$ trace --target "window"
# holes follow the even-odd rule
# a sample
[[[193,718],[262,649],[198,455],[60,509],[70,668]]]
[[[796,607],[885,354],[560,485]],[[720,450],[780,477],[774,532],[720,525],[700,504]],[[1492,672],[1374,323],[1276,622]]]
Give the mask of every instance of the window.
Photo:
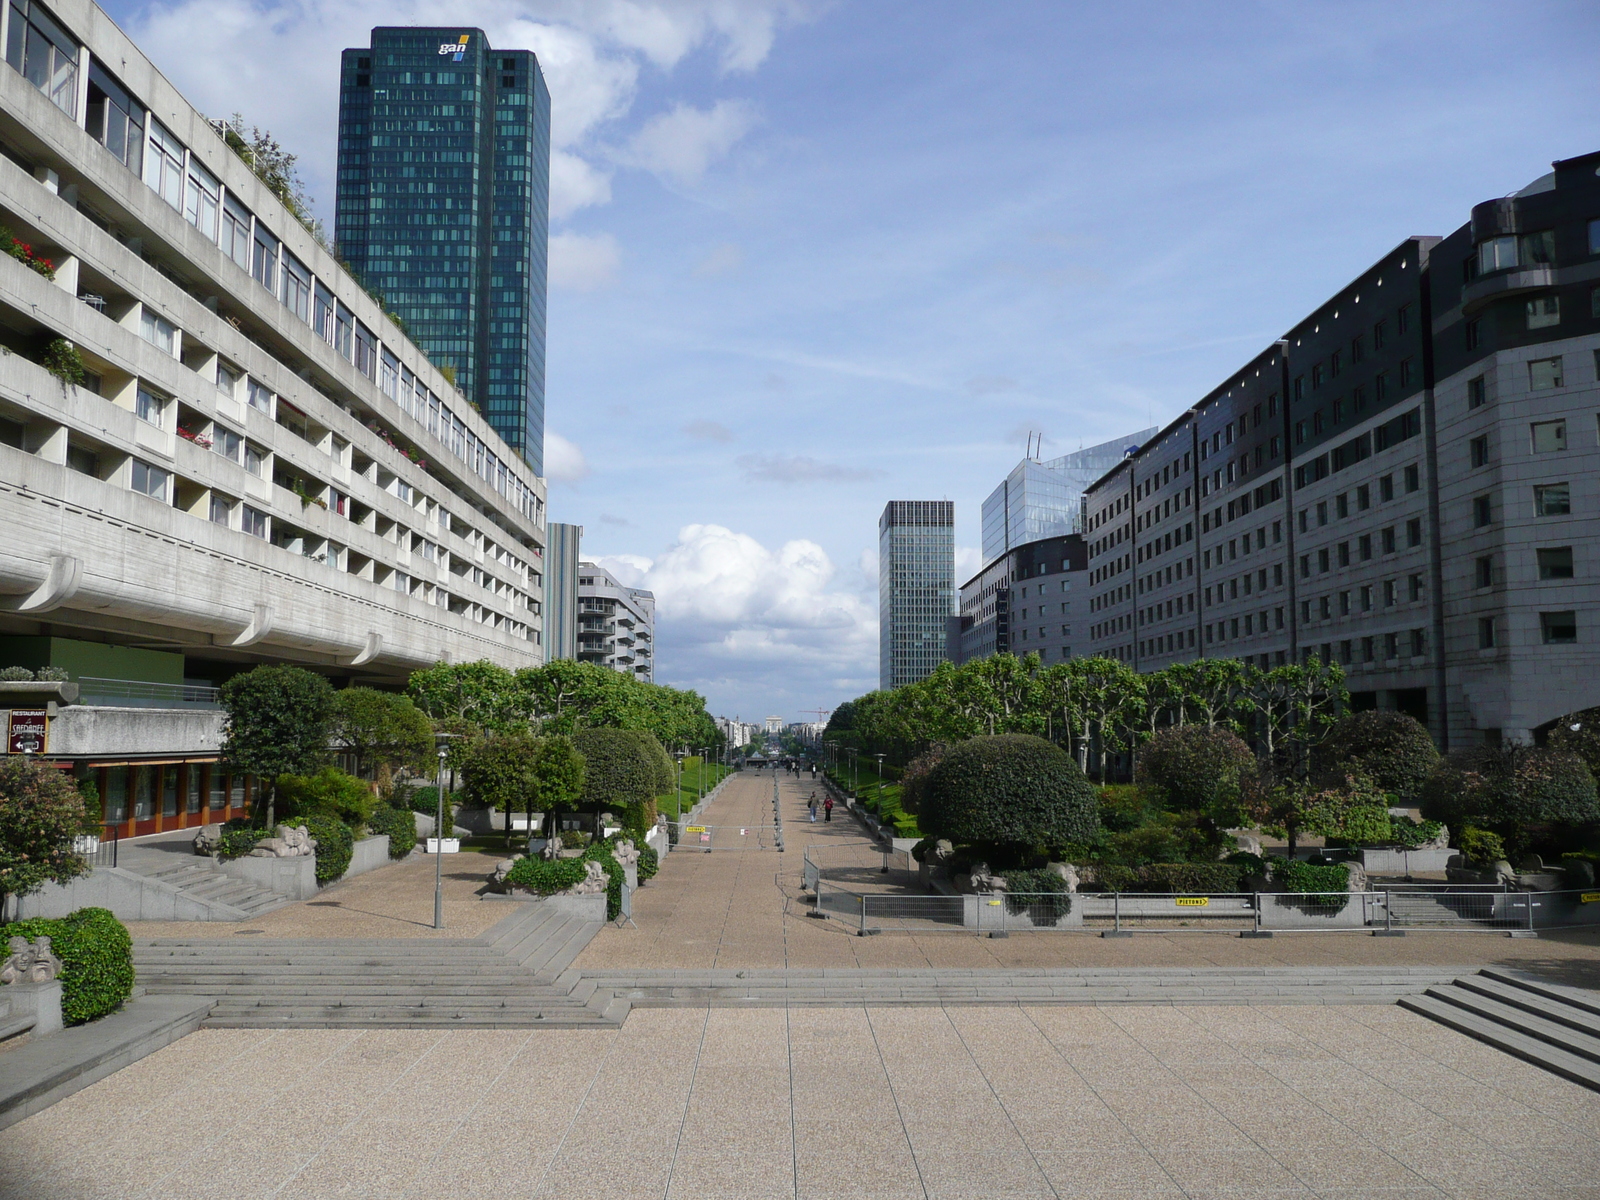
[[[223,497],[215,493],[210,497],[209,508],[209,518],[214,523],[226,527],[230,524],[230,503]]]
[[[1422,629],[1412,629],[1410,633],[1410,652],[1413,657],[1423,657],[1426,653],[1426,632]]]
[[[1340,542],[1337,547],[1337,562],[1340,567],[1344,567],[1349,566],[1351,561],[1350,542]]]
[[[225,198],[222,211],[220,245],[223,252],[244,270],[250,270],[252,241],[251,236],[252,216],[230,192]]]
[[[1384,607],[1393,607],[1397,601],[1397,590],[1395,580],[1385,580],[1382,585],[1383,591],[1383,603]]]
[[[1318,609],[1320,619],[1325,620],[1331,619],[1331,597],[1326,595],[1319,598]]]
[[[1478,618],[1478,649],[1493,649],[1496,644],[1496,619],[1492,616]]]
[[[266,458],[266,452],[254,444],[246,443],[244,455],[244,464],[247,470],[258,476],[263,475]]]
[[[1565,421],[1536,422],[1532,426],[1533,453],[1545,453],[1566,450],[1566,428]]]
[[[1317,503],[1317,524],[1320,528],[1328,523],[1328,507],[1326,501]]]
[[[1399,365],[1399,385],[1403,388],[1410,386],[1413,379],[1414,360],[1408,357],[1402,360]]]
[[[270,292],[277,295],[278,263],[280,248],[280,242],[257,221],[254,229],[253,252],[251,271],[253,277]]]
[[[166,400],[141,386],[137,388],[135,409],[137,417],[159,428],[163,423],[163,416],[166,405]]]
[[[1480,588],[1486,588],[1492,586],[1493,572],[1493,562],[1492,557],[1485,556],[1475,559],[1475,587]]]
[[[376,378],[377,360],[377,342],[375,334],[358,321],[355,330],[355,353],[354,364],[359,371],[371,379]]]
[[[236,463],[242,462],[244,440],[239,434],[220,424],[213,424],[212,447],[213,451]]]
[[[91,59],[88,95],[87,132],[117,159],[137,175],[142,175],[144,133],[146,117],[144,108],[129,97],[125,90],[103,71],[99,62]],[[13,14],[13,23],[19,19]]]
[[[1469,409],[1475,409],[1483,406],[1486,402],[1486,396],[1485,377],[1481,375],[1469,380],[1467,384],[1467,393]]]
[[[1386,527],[1380,533],[1383,554],[1395,554],[1397,546],[1395,527]]]
[[[1559,297],[1553,294],[1526,300],[1526,326],[1529,330],[1560,325],[1560,312]]]
[[[1362,561],[1366,561],[1371,559],[1373,555],[1372,539],[1370,534],[1363,534],[1359,539],[1359,556]]]
[[[1520,258],[1523,265],[1553,265],[1555,260],[1554,231],[1547,230],[1521,235],[1519,249]]]
[[[220,183],[191,156],[188,166],[184,211],[185,218],[193,225],[210,241],[216,242],[219,236],[218,227],[220,191]]]
[[[37,5],[28,0],[12,0],[5,59],[30,83],[46,94],[56,106],[74,118],[77,114],[77,43]]]
[[[1362,639],[1362,661],[1369,664],[1375,660],[1375,638],[1369,636]]]
[[[169,356],[176,356],[176,330],[173,325],[146,306],[142,308],[140,332],[145,339]]]
[[[1385,635],[1384,642],[1386,660],[1391,660],[1399,657],[1399,636],[1396,632]]]
[[[1396,314],[1397,328],[1397,332],[1404,333],[1408,331],[1410,324],[1410,304],[1403,304],[1398,309]]]
[[[1420,518],[1414,518],[1407,521],[1407,544],[1409,548],[1416,548],[1422,545],[1422,522]]]
[[[1574,570],[1573,553],[1571,547],[1537,549],[1537,560],[1540,580],[1563,579],[1574,579]]]
[[[1513,236],[1502,236],[1479,243],[1478,252],[1478,270],[1480,274],[1511,268],[1517,266],[1517,239]]]
[[[1394,487],[1392,475],[1385,475],[1379,478],[1379,490],[1380,502],[1388,502],[1394,500]]]
[[[1408,494],[1417,492],[1420,488],[1420,467],[1416,464],[1409,464],[1404,469],[1404,480],[1405,490]]]
[[[1358,510],[1364,511],[1370,508],[1371,504],[1370,489],[1368,485],[1363,484],[1357,487],[1357,506]]]
[[[171,477],[169,472],[134,458],[132,465],[131,483],[133,491],[166,501],[168,483]]]
[[[1408,578],[1408,601],[1415,602],[1421,600],[1423,587],[1421,574],[1411,574]]]
[[[241,505],[241,529],[246,533],[262,539],[267,538],[267,518],[265,514],[248,505]]]
[[[1558,356],[1550,358],[1530,360],[1528,364],[1529,376],[1529,385],[1532,390],[1545,390],[1563,387],[1562,358]]]
[[[1330,552],[1328,548],[1322,548],[1317,551],[1319,573],[1326,573],[1330,568]]]
[[[1570,490],[1568,482],[1534,486],[1536,516],[1570,515]]]
[[[1469,352],[1481,348],[1482,340],[1481,320],[1473,319],[1464,323],[1464,335],[1465,347]]]
[[[1302,555],[1300,558],[1300,574],[1302,578],[1308,578],[1310,574],[1310,555]]]
[[[157,121],[151,119],[145,165],[145,182],[171,207],[181,210],[184,186],[184,149],[181,143]]]
[[[1588,251],[1591,255],[1600,254],[1600,219],[1593,219],[1588,222]]]
[[[1371,585],[1365,585],[1360,588],[1359,593],[1360,608],[1362,612],[1370,612],[1373,607],[1373,589]]]
[[[1486,434],[1473,439],[1469,442],[1471,467],[1478,468],[1487,465],[1489,461],[1489,440]]]
[[[1473,498],[1473,523],[1475,528],[1481,528],[1490,524],[1492,520],[1491,499],[1488,495]]]
[[[348,361],[352,361],[354,352],[353,335],[355,320],[350,310],[336,300],[335,305],[333,343],[337,351]],[[430,429],[430,433],[438,431]]]
[[[247,401],[250,406],[270,416],[272,411],[271,391],[251,376],[247,381]]]
[[[1546,612],[1540,614],[1542,640],[1546,644],[1568,644],[1577,642],[1577,630],[1575,613],[1570,611],[1563,612]]]
[[[334,318],[334,298],[332,293],[319,281],[316,285],[312,303],[312,325],[315,333],[331,344],[335,341]]]
[[[283,303],[303,322],[310,324],[310,302],[312,282],[309,270],[285,249],[282,255],[283,268],[282,275],[283,288],[281,298]]]
[[[1373,332],[1373,342],[1375,350],[1385,347],[1387,330],[1385,321],[1381,320],[1374,323]]]

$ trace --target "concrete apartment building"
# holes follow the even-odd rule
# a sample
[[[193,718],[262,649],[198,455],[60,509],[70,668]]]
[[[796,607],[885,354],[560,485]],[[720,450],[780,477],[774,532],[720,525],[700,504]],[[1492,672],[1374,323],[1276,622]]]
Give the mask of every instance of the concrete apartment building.
[[[1441,745],[1532,736],[1556,717],[1596,703],[1595,542],[1590,517],[1600,500],[1600,359],[1600,153],[1566,161],[1515,195],[1476,206],[1470,222],[1446,238],[1407,238],[1091,487],[1086,498],[1090,578],[1089,648],[1148,670],[1200,656],[1229,656],[1267,667],[1317,656],[1344,665],[1355,706],[1400,708],[1428,723]]]
[[[949,501],[889,501],[879,521],[880,615],[880,688],[888,689],[920,681],[946,658],[950,621],[955,612],[953,503]]]
[[[579,661],[602,665],[645,682],[654,682],[654,631],[655,599],[652,592],[623,585],[607,570],[592,562],[582,562],[578,568],[577,657]]]
[[[100,9],[87,0],[21,1],[5,7],[7,65],[0,68],[0,225],[54,265],[53,278],[10,253],[0,255],[0,510],[8,534],[0,545],[0,643],[9,664],[66,667],[72,684],[47,698],[64,738],[49,743],[98,776],[108,815],[132,834],[205,820],[245,803],[250,781],[226,779],[216,767],[214,684],[261,661],[303,664],[342,684],[400,685],[420,665],[486,658],[511,668],[541,664],[545,485],[531,469]],[[46,369],[45,362],[75,347],[87,376],[75,387]],[[99,723],[68,711],[74,698],[105,706]],[[122,731],[98,741],[88,726]]]
[[[950,660],[958,664],[998,653],[1039,654],[1042,664],[1061,662],[1073,656],[1075,616],[1082,619],[1086,593],[1087,555],[1083,536],[1074,534],[1037,540],[1009,549],[960,587],[960,614],[950,618],[948,641]]]

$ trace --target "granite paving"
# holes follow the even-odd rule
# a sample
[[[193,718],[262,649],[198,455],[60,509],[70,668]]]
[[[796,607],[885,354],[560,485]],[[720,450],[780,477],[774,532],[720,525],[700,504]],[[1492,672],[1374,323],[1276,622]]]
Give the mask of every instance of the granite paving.
[[[1600,1097],[1396,1007],[1260,1007],[698,1009],[636,1011],[621,1029],[508,1031],[200,1031],[0,1133],[0,1200],[199,1200],[205,1198],[441,1197],[810,1198],[839,1200],[1086,1197],[1531,1198],[1600,1198]]]

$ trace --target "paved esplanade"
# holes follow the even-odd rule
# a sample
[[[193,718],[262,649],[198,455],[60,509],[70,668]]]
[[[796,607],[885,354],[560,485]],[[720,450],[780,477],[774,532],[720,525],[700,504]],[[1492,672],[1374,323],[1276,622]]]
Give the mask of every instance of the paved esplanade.
[[[325,1198],[703,1200],[901,1200],[1033,1197],[1414,1200],[1424,1197],[1593,1198],[1600,1151],[1600,1105],[1593,1094],[1393,1006],[1238,1008],[841,1008],[638,1010],[621,1029],[524,1031],[201,1031],[0,1134],[0,1200],[321,1200]]]

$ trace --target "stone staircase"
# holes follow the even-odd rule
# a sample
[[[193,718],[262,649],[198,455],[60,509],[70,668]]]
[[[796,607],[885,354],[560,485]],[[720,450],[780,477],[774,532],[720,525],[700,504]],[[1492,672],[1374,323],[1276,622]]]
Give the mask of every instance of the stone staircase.
[[[331,1028],[407,1028],[616,1027],[628,1008],[570,969],[570,964],[603,924],[566,913],[553,904],[530,902],[515,905],[516,910],[478,939],[159,939],[135,944],[135,966],[140,983],[152,994],[187,994],[216,998],[205,1024],[212,1027]]]
[[[1478,972],[1428,987],[1423,994],[1401,997],[1399,1005],[1586,1087],[1600,1092],[1600,993],[1553,984],[1524,973],[1485,967]]]
[[[293,902],[283,895],[226,875],[218,870],[210,858],[190,854],[187,859],[172,863],[147,863],[136,859],[121,866],[139,875],[171,886],[188,899],[204,903],[214,913],[213,920],[242,920],[251,918]]]

